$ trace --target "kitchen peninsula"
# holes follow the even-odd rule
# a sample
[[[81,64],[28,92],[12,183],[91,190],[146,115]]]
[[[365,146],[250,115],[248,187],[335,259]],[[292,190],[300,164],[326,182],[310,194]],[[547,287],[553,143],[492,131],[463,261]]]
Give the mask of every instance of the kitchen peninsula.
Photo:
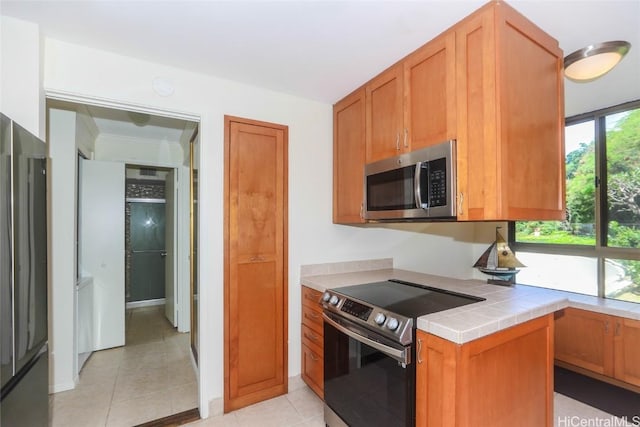
[[[567,293],[527,286],[502,287],[487,284],[479,280],[461,280],[395,269],[390,260],[303,266],[301,277],[304,294],[313,293],[318,296],[327,289],[395,279],[483,298],[484,301],[418,317],[415,348],[416,402],[416,426],[466,426],[477,425],[477,420],[482,419],[492,426],[512,425],[553,426],[554,314],[573,304]],[[577,296],[575,304],[583,309],[590,304],[584,296]],[[640,319],[640,312],[631,306],[626,316]],[[592,309],[601,310],[603,305],[596,302]]]

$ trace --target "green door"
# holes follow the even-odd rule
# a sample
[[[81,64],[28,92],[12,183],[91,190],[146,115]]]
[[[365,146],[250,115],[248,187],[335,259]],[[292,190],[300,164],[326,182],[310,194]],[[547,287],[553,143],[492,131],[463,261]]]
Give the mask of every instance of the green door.
[[[130,301],[140,301],[163,298],[165,297],[165,259],[166,255],[165,240],[165,203],[130,202],[131,265],[131,278]]]

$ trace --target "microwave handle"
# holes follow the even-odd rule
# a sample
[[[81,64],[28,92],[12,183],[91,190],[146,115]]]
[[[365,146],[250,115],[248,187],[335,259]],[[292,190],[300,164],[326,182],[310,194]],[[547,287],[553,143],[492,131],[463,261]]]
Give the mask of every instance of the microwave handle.
[[[418,208],[423,208],[422,196],[422,192],[420,187],[421,183],[421,179],[422,169],[423,162],[417,162],[415,166],[414,181],[414,196],[417,209]]]

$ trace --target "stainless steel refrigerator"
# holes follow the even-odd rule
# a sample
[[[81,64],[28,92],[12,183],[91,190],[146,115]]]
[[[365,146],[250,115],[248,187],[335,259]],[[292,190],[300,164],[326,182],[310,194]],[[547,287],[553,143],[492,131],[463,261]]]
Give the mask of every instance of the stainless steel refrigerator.
[[[4,115],[0,113],[0,330],[1,390],[0,411],[0,426],[5,427],[36,427],[48,425],[48,349],[47,326],[47,204],[46,181],[46,144]]]

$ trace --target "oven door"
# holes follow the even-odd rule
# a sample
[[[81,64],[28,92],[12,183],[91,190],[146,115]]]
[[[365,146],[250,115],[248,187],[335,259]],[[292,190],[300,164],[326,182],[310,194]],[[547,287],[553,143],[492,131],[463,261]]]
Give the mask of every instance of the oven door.
[[[367,426],[367,427],[414,426],[415,420],[415,365],[412,361],[412,347],[404,347],[334,314],[324,312],[324,377],[325,423],[330,427],[345,425],[352,427]],[[341,420],[335,419],[336,414]]]

